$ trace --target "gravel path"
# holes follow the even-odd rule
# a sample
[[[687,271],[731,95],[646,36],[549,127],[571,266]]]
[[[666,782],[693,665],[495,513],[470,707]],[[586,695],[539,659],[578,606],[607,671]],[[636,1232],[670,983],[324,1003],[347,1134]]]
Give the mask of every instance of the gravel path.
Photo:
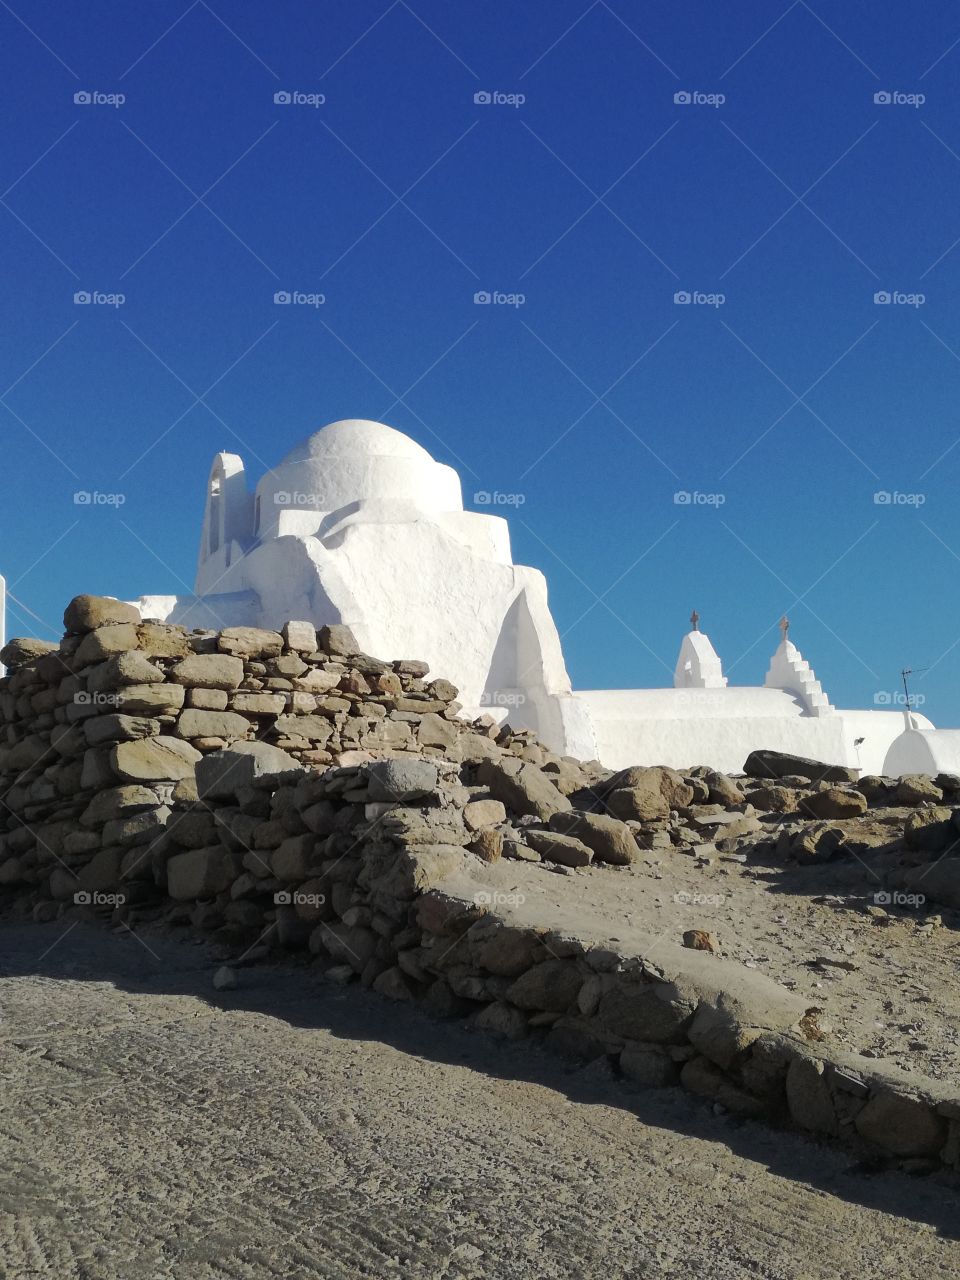
[[[960,1274],[960,1193],[926,1179],[859,1173],[844,1154],[714,1114],[677,1091],[628,1093],[599,1067],[571,1070],[525,1046],[507,1047],[358,990],[323,986],[308,967],[244,969],[239,992],[213,993],[209,949],[157,933],[123,937],[86,926],[5,924],[0,930],[0,1278],[70,1280],[228,1280],[385,1277],[440,1280],[536,1278],[765,1277],[774,1280],[946,1279]]]

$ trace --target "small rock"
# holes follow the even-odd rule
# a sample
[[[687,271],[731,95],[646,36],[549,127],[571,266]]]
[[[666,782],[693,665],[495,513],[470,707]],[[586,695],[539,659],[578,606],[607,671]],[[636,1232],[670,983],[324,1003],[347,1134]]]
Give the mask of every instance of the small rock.
[[[719,952],[719,943],[713,934],[704,930],[694,929],[684,931],[682,941],[685,948],[710,952],[715,954]]]
[[[228,966],[221,966],[215,973],[213,977],[213,988],[219,991],[228,990],[236,990],[239,984],[237,972]]]

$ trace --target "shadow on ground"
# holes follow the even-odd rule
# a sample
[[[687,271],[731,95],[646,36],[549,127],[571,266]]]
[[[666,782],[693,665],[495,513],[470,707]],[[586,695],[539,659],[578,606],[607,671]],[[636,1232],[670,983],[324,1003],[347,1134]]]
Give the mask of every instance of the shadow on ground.
[[[415,1006],[391,1002],[354,984],[344,989],[328,983],[314,964],[278,961],[239,968],[239,989],[220,993],[212,987],[212,974],[225,960],[223,950],[195,937],[155,929],[138,934],[117,933],[85,923],[29,924],[8,920],[0,922],[0,1015],[4,1005],[4,987],[12,978],[34,976],[61,981],[106,983],[133,996],[188,996],[228,1013],[265,1015],[296,1029],[323,1030],[340,1039],[379,1042],[409,1056],[461,1067],[494,1078],[540,1085],[557,1091],[572,1102],[621,1109],[647,1125],[720,1144],[775,1174],[865,1208],[933,1226],[944,1239],[960,1240],[960,1180],[946,1174],[918,1176],[863,1165],[841,1150],[806,1138],[721,1114],[679,1089],[639,1090],[617,1077],[607,1060],[572,1066],[531,1044],[504,1044],[472,1030],[461,1021],[437,1021]]]

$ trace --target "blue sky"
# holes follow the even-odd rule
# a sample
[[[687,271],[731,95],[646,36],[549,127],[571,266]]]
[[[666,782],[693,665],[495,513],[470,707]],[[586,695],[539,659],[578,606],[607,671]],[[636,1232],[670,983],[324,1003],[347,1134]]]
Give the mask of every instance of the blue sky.
[[[761,682],[782,615],[837,706],[871,706],[908,665],[936,723],[960,725],[957,486],[960,475],[960,21],[953,5],[834,2],[636,4],[625,0],[325,2],[16,3],[0,7],[5,146],[0,219],[0,415],[4,485],[0,566],[12,589],[9,631],[55,635],[66,599],[81,590],[126,596],[191,588],[207,470],[218,449],[240,452],[256,476],[311,430],[343,416],[385,419],[461,470],[465,493],[509,494],[515,559],[544,569],[576,688],[669,684],[680,638],[696,606],[734,684]],[[277,291],[324,295],[322,305],[275,305]],[[76,504],[77,491],[122,496],[122,503]],[[73,302],[80,291],[125,301]],[[480,292],[515,298],[477,305]]]

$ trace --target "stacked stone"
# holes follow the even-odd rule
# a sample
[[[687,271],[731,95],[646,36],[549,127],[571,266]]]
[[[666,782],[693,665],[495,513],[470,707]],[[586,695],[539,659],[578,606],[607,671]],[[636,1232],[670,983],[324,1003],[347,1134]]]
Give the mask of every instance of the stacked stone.
[[[176,813],[196,799],[195,768],[204,757],[241,743],[267,743],[290,765],[322,769],[392,755],[478,760],[511,752],[553,768],[571,790],[597,774],[545,751],[532,734],[501,728],[488,716],[470,724],[459,718],[455,687],[444,679],[428,680],[428,664],[413,660],[386,662],[361,654],[349,628],[291,621],[279,632],[241,627],[210,633],[141,620],[137,609],[112,599],[80,595],[66,608],[64,639],[57,645],[35,640],[12,640],[0,655],[10,672],[0,683],[0,883],[32,892],[38,916],[48,916],[78,896],[100,906],[129,906],[157,899],[156,865],[166,846],[161,838]]]

